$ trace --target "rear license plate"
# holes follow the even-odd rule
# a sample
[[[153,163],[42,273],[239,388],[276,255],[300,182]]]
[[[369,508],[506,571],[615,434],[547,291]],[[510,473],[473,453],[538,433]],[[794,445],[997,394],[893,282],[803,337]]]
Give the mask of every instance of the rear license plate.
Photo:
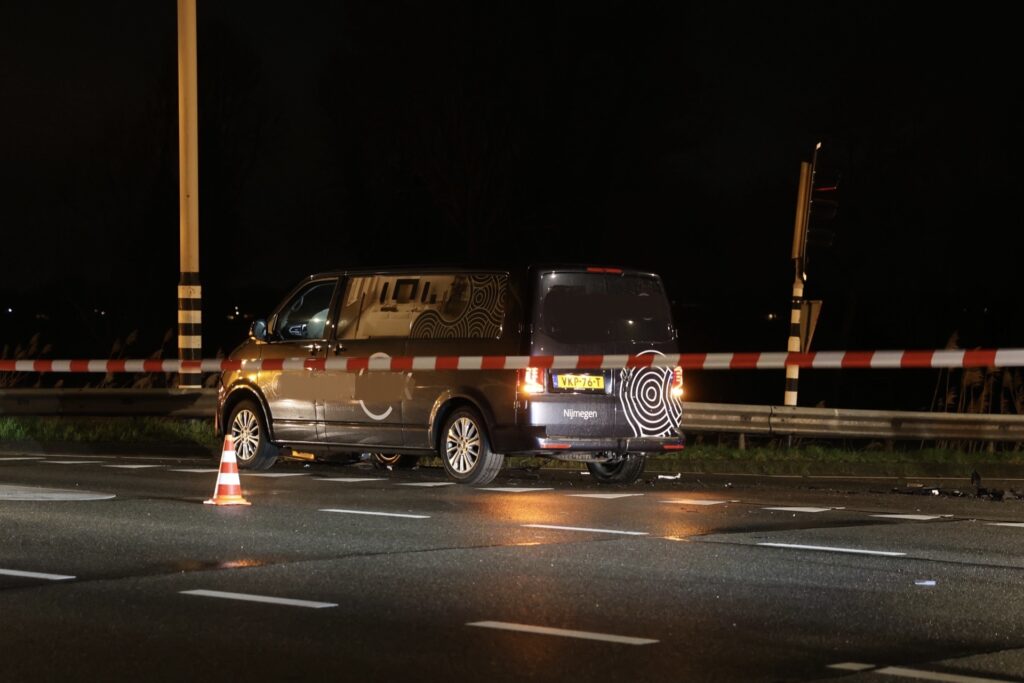
[[[597,391],[604,390],[605,386],[605,379],[603,375],[563,374],[559,374],[555,376],[555,386],[560,389],[591,391]]]

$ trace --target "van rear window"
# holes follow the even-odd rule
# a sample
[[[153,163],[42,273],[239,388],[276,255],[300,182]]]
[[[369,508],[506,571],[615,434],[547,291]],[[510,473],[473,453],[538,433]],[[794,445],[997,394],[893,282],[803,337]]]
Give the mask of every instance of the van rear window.
[[[667,300],[660,282],[657,278],[643,275],[591,273],[546,273],[541,276],[539,323],[545,335],[559,342],[578,344],[609,341],[620,342],[666,342],[672,340],[671,315]]]

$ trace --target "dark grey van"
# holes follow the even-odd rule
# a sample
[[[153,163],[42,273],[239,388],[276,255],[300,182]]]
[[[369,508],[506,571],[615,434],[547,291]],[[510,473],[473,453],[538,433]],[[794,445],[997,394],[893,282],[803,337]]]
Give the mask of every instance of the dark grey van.
[[[218,429],[232,433],[241,468],[268,469],[285,448],[318,454],[373,453],[377,462],[395,466],[410,464],[422,455],[438,455],[451,479],[470,485],[493,481],[506,455],[535,455],[583,462],[598,481],[628,483],[641,475],[647,454],[681,449],[682,373],[678,368],[642,368],[607,370],[420,370],[355,373],[285,368],[281,370],[225,372],[219,388]],[[293,359],[389,356],[485,356],[677,353],[677,337],[661,280],[657,275],[632,270],[554,265],[521,271],[411,268],[333,272],[311,276],[297,286],[267,320],[254,322],[249,339],[232,352],[231,359]]]

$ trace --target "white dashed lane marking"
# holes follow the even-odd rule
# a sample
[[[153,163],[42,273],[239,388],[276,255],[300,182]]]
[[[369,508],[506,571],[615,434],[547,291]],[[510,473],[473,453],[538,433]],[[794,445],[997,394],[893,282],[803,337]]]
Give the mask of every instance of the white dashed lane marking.
[[[1024,523],[1014,522],[1000,522],[998,523],[989,523],[989,525],[995,526],[1024,528]]]
[[[286,472],[272,473],[265,472],[255,473],[246,471],[241,474],[245,477],[280,478],[285,477],[308,476],[308,473],[302,472]]]
[[[100,464],[93,460],[42,460],[41,463],[44,464],[77,465],[82,464]]]
[[[420,482],[418,483],[400,483],[399,485],[403,486],[418,487],[439,487],[450,486],[454,485],[454,482]]]
[[[24,578],[39,579],[53,581],[61,581],[74,579],[77,577],[70,575],[64,575],[26,571],[7,569],[0,569],[0,575],[10,576]]]
[[[506,487],[487,487],[476,489],[482,491],[502,492],[511,493],[523,493],[547,491],[553,490],[553,488],[528,488]]]
[[[75,489],[60,489],[10,485],[0,484],[0,501],[83,501],[109,500],[115,498],[115,494]]]
[[[899,667],[886,667],[872,671],[871,674],[890,676],[917,680],[936,681],[947,683],[1013,683],[1005,679],[998,679],[936,672]]]
[[[875,665],[856,662],[845,662],[829,665],[828,668],[845,671],[858,672],[872,671],[871,674],[930,681],[937,681],[947,683],[1010,683],[1004,679],[999,679],[929,671],[895,666],[889,666],[876,669]]]
[[[537,524],[524,524],[523,527],[570,531],[574,531],[598,533],[614,534],[638,536],[647,536],[647,532],[628,531],[608,529],[565,526]]]
[[[805,550],[829,552],[870,555],[877,556],[898,557],[905,556],[905,553],[899,552],[881,551],[858,549],[835,547],[778,543],[762,542],[755,545],[761,546],[788,549]]]
[[[659,502],[666,504],[695,505],[693,506],[710,506],[723,504],[739,501],[704,499],[672,499]]]
[[[805,507],[797,506],[795,507],[765,507],[761,509],[772,511],[774,511],[808,513],[819,513],[832,510],[837,508]]]
[[[628,497],[642,496],[645,494],[639,493],[595,493],[593,494],[566,494],[567,496],[574,497],[578,497],[602,499],[616,499]]]
[[[407,514],[370,511],[365,511],[346,509],[320,509],[321,512],[326,512],[350,514],[376,516],[404,518],[415,519],[429,519],[430,515]]]
[[[338,603],[333,603],[310,601],[240,593],[218,591],[198,589],[199,590],[181,591],[180,594],[226,599],[281,605],[319,609],[336,607]]]
[[[130,469],[138,469],[157,468],[162,467],[161,465],[141,464],[131,464],[113,465],[107,464],[109,465],[101,465],[107,468]]]
[[[928,521],[941,518],[941,515],[902,514],[872,514],[871,517],[906,520],[913,521]]]
[[[43,459],[40,457],[0,457],[0,463],[6,462],[23,461],[38,461]]]
[[[845,662],[829,665],[828,668],[849,671],[863,671],[875,668],[874,664],[869,664],[854,662]]]
[[[637,646],[658,643],[658,640],[584,631],[573,630],[497,621],[483,621],[467,623],[468,626],[513,631],[534,634],[592,640]]]

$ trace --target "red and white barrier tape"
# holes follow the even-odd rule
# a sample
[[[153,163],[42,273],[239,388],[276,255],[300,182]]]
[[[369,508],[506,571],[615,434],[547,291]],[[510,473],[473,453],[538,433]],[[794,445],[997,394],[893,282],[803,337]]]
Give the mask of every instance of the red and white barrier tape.
[[[469,356],[373,357],[237,360],[0,360],[0,372],[119,373],[192,373],[234,371],[310,370],[352,372],[369,371],[452,370],[510,370],[531,367],[584,370],[647,367],[680,367],[686,370],[781,370],[788,366],[818,369],[885,369],[918,368],[1024,367],[1024,349],[991,349],[983,350],[881,351],[848,351],[796,353],[779,352],[684,354],[517,356]]]

